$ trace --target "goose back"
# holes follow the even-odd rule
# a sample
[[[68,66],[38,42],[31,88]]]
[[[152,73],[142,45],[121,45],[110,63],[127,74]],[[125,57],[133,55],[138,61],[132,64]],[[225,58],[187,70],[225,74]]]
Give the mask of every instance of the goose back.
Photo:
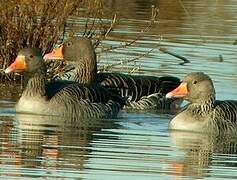
[[[53,96],[50,100],[49,108],[50,107],[58,107],[55,112],[55,108],[50,108],[50,110],[49,114],[64,116],[68,116],[72,117],[73,116],[87,118],[115,118],[117,115],[122,106],[121,104],[117,102],[112,100],[108,100],[107,102],[99,101],[98,102],[99,99],[94,95],[97,93],[96,90],[88,89],[79,86],[74,84],[65,87]],[[85,93],[90,93],[90,90],[94,91],[95,94],[90,96],[92,99],[95,98],[93,102],[89,99],[90,95]]]
[[[159,93],[153,93],[153,94],[146,96],[140,97],[142,98],[138,101],[128,101],[128,102],[124,108],[127,110],[145,110],[143,109],[154,111],[154,109],[157,113],[157,111],[161,113],[171,113],[173,114],[180,110],[180,106],[182,102],[182,100],[178,98],[170,99],[166,99],[163,94]]]
[[[71,88],[74,86],[76,86],[76,91],[73,93],[76,93],[77,99],[81,99],[88,100],[91,102],[106,102],[109,100],[114,100],[122,103],[123,99],[123,98],[117,95],[110,92],[106,89],[98,84],[88,85],[87,83],[86,85],[78,83],[71,81],[52,81],[46,84],[46,94],[49,99],[50,99],[58,92],[68,86]]]
[[[214,119],[216,126],[218,126],[217,130],[222,131],[228,132],[227,131],[233,132],[236,131],[237,134],[237,101],[229,100],[223,101],[217,100],[219,101],[215,101],[215,108],[213,112],[212,117]]]
[[[142,97],[150,95],[154,93],[159,93],[163,95],[177,87],[180,83],[180,81],[178,78],[170,76],[158,77],[150,76],[132,75],[116,73],[98,73],[97,76],[97,82],[111,91],[115,92],[122,96],[126,96],[130,97],[130,101],[135,101],[135,102],[139,101]]]

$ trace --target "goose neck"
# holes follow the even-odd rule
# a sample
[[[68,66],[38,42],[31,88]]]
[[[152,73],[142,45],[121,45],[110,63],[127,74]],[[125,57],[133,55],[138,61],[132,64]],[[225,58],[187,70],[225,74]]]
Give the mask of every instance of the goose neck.
[[[95,83],[96,79],[97,70],[97,66],[95,64],[94,66],[83,64],[78,64],[76,70],[75,76],[73,78],[74,81],[84,84],[91,84]]]
[[[37,74],[29,78],[25,78],[28,79],[25,81],[27,81],[25,89],[23,92],[22,96],[33,97],[40,97],[45,96],[46,92],[45,87],[46,82],[46,78],[44,74]]]
[[[200,103],[193,103],[189,105],[189,110],[190,108],[192,112],[197,115],[201,116],[205,116],[211,112],[213,111],[215,99],[214,97],[211,97],[207,99],[208,100],[203,101]]]

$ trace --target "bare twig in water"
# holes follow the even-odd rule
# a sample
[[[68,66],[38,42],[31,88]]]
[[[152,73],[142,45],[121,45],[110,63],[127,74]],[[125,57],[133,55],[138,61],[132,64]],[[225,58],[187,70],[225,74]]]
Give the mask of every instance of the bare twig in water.
[[[104,37],[108,37],[106,36],[114,29],[117,19],[117,14],[115,13],[112,21],[110,26],[104,35]]]
[[[203,41],[203,42],[207,41],[205,40],[203,34],[199,27],[197,26],[193,19],[188,10],[183,3],[182,0],[178,0],[179,3],[183,9],[188,18],[194,23],[190,24],[194,27],[193,28],[199,32],[200,39],[204,40]]]
[[[155,49],[159,48],[160,51],[164,53],[166,53],[182,60],[184,61],[178,64],[182,65],[186,63],[190,63],[190,61],[184,57],[181,56],[176,53],[170,51],[165,48],[160,47],[160,43],[145,53],[138,56],[134,58],[130,59],[122,60],[119,62],[111,64],[106,65],[99,69],[99,70],[104,71],[108,70],[116,66],[121,65],[122,65],[133,62],[147,56]],[[105,52],[121,48],[125,48],[132,45],[137,42],[140,38],[144,36],[144,33],[148,32],[150,30],[154,23],[158,15],[158,8],[155,8],[153,5],[152,7],[151,16],[150,21],[148,25],[145,29],[141,30],[139,34],[137,35],[135,39],[130,42],[124,44],[116,47],[111,47],[104,50],[101,52]]]
[[[186,63],[190,63],[190,61],[184,57],[180,55],[179,55],[176,53],[170,51],[165,48],[159,48],[160,51],[167,54],[171,55],[184,61],[178,64],[180,65],[184,65]]]
[[[63,26],[62,37],[60,43],[61,45],[63,43],[65,36],[66,32],[67,22],[65,21]]]
[[[84,30],[81,36],[91,38],[95,40],[94,44],[93,42],[95,49],[100,44],[102,40],[106,38],[110,32],[112,32],[117,22],[117,14],[112,12],[111,9],[106,9],[106,7],[104,7],[104,5],[101,0],[100,1],[96,0],[90,0],[89,2],[88,0],[86,6],[90,7],[86,9],[85,12],[86,18],[84,28]],[[110,23],[107,18],[104,17],[108,16],[112,16],[110,15],[113,14],[113,18],[112,19]],[[76,32],[78,32],[78,28],[76,28]]]
[[[219,55],[219,62],[223,62],[224,60],[223,56],[221,55]]]
[[[94,44],[94,47],[97,48],[99,44],[100,44],[102,39],[104,39],[108,36],[110,32],[112,32],[117,22],[117,14],[115,13],[112,20],[110,25],[108,29],[104,31],[104,33],[100,36],[99,40],[98,38],[97,40]]]
[[[99,71],[107,71],[112,68],[119,65],[122,65],[133,62],[142,58],[146,57],[160,45],[155,46],[157,47],[152,48],[148,51],[145,52],[147,53],[144,53],[138,56],[131,59],[123,60],[122,60],[119,62],[111,64],[105,65],[103,67],[99,68]]]
[[[148,24],[145,29],[142,29],[138,35],[137,34],[136,38],[129,42],[124,43],[119,46],[110,47],[108,48],[104,48],[102,51],[102,53],[117,49],[121,48],[125,48],[132,45],[142,38],[143,37],[145,33],[149,32],[150,30],[153,26],[159,13],[159,9],[153,5],[152,4],[151,16],[150,20]]]
[[[146,53],[144,53],[134,58],[130,59],[122,60],[119,62],[111,64],[105,65],[103,67],[99,68],[99,71],[109,71],[107,70],[111,69],[116,66],[121,65],[122,65],[133,62],[142,58],[146,57],[153,51],[158,48],[159,48],[160,51],[168,54],[178,58],[184,61],[178,64],[180,65],[184,65],[186,63],[190,63],[190,61],[184,57],[182,57],[182,56],[170,51],[165,48],[160,48],[160,44],[159,44],[157,45],[149,50],[150,51],[146,51]]]

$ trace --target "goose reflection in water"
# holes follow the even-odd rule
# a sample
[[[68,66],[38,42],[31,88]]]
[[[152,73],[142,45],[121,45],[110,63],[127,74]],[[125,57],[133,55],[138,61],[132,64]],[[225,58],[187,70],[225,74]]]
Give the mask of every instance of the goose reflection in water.
[[[227,156],[231,157],[231,156],[235,157],[237,153],[237,138],[226,134],[226,135],[219,136],[211,134],[200,133],[184,131],[176,131],[174,130],[170,132],[170,136],[175,148],[184,153],[184,157],[177,161],[171,163],[171,167],[172,171],[175,176],[186,176],[199,178],[202,177],[207,177],[211,168],[209,166],[231,167],[229,168],[237,167],[237,163],[230,162],[226,161],[225,162],[221,161],[221,156],[225,154],[230,154]]]
[[[17,123],[16,128],[10,127],[8,132],[9,138],[4,139],[9,141],[3,143],[4,148],[1,148],[1,164],[9,164],[12,166],[10,171],[4,171],[3,175],[10,176],[27,176],[28,171],[32,171],[32,176],[37,177],[48,176],[47,173],[49,173],[51,177],[59,177],[60,175],[55,173],[61,169],[67,169],[75,175],[77,175],[83,171],[85,163],[87,162],[91,152],[91,141],[95,138],[94,133],[101,131],[101,129],[112,128],[116,126],[110,118],[110,120],[86,119],[64,118],[49,116],[44,116],[18,113],[15,117]],[[15,142],[12,142],[12,135],[16,136]],[[61,176],[66,178],[65,172]],[[43,168],[44,174],[40,173]]]

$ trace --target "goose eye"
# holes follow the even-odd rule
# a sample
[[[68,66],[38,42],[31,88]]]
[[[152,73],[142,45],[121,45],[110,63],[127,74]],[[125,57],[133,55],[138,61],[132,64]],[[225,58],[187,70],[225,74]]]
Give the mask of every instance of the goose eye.
[[[191,83],[193,84],[197,84],[197,81],[195,80]]]
[[[70,46],[72,45],[72,42],[66,42],[68,43],[65,45]]]
[[[31,55],[30,54],[30,58],[33,58],[35,56]]]

